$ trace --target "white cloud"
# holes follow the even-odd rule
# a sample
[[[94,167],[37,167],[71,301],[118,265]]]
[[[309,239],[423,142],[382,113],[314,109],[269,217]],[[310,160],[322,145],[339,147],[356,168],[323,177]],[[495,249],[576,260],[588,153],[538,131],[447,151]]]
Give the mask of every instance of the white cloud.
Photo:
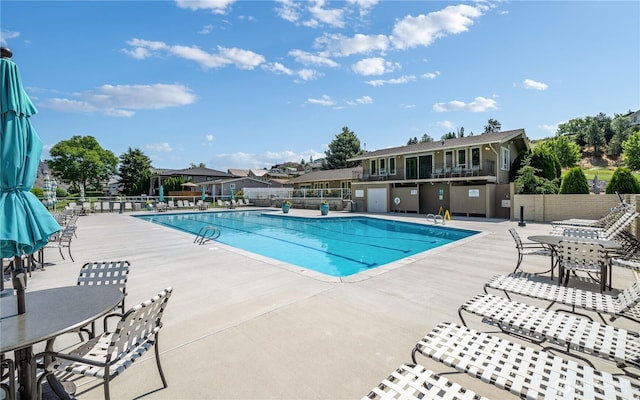
[[[313,80],[317,79],[320,75],[317,71],[310,69],[303,69],[296,71],[289,68],[278,62],[268,63],[262,65],[262,68],[267,71],[280,75],[294,76],[304,81]]]
[[[434,79],[441,74],[440,73],[439,71],[435,71],[437,72],[432,72],[426,73],[422,75],[421,74],[421,78],[428,79]]]
[[[332,9],[324,8],[328,3],[324,0],[314,0],[307,2],[311,4],[308,8],[311,15],[311,20],[307,21],[305,25],[313,27],[323,24],[340,28],[344,27],[344,10],[336,8]]]
[[[147,150],[157,152],[164,152],[169,153],[167,152],[172,152],[173,150],[169,144],[165,142],[164,143],[148,144],[145,147]]]
[[[331,55],[335,56],[346,57],[355,54],[366,54],[374,51],[383,52],[387,50],[389,46],[389,38],[384,35],[372,35],[356,34],[350,38],[340,34],[326,34],[314,40],[314,48],[322,49],[321,55],[327,56]]]
[[[360,104],[371,104],[373,103],[373,99],[369,96],[364,96],[356,100],[356,102]]]
[[[307,103],[320,105],[325,106],[333,106],[336,104],[334,100],[332,100],[330,96],[326,95],[324,95],[319,99],[309,98],[307,99]]]
[[[479,18],[482,14],[482,10],[481,6],[474,7],[467,5],[457,5],[455,6],[448,6],[442,10],[430,13],[426,15],[408,16],[397,22],[393,29],[391,40],[396,47],[401,49],[419,46],[429,46],[434,40],[445,36],[448,34],[457,34],[467,31],[469,26],[473,24],[473,18]]]
[[[545,91],[548,87],[548,85],[541,82],[539,82],[529,79],[525,79],[523,82],[525,89],[531,89]]]
[[[454,100],[447,103],[437,103],[433,105],[433,110],[437,112],[459,111],[476,112],[483,112],[488,110],[497,109],[497,103],[495,100],[482,97],[476,97],[473,101],[469,103],[465,103],[461,101]]]
[[[399,84],[405,84],[416,80],[416,79],[415,75],[405,75],[398,78],[396,78],[385,80],[375,80],[365,81],[366,84],[376,87],[377,86],[381,86],[390,84],[394,85]]]
[[[550,133],[548,134],[555,135],[558,129],[559,124],[557,123],[552,125],[546,124],[539,125],[539,129],[540,128],[545,131],[549,132]]]
[[[204,26],[203,26],[199,32],[198,30],[198,34],[208,34],[212,32],[213,30],[213,25],[209,24]]]
[[[352,65],[352,70],[357,74],[366,76],[371,75],[380,75],[392,72],[397,69],[401,68],[400,63],[393,63],[379,57],[374,58],[369,58],[363,59]]]
[[[215,166],[219,165],[221,167],[212,167],[214,168],[226,171],[229,168],[234,168],[269,169],[271,166],[285,162],[314,159],[319,159],[325,157],[325,153],[314,150],[307,150],[299,152],[291,150],[286,150],[282,151],[266,151],[262,153],[247,153],[241,152],[217,154],[208,164]]]
[[[301,4],[290,0],[276,0],[280,7],[276,7],[275,10],[279,17],[287,21],[296,23],[295,22],[299,21],[301,14],[301,9],[300,11]]]
[[[252,51],[236,48],[226,48],[221,46],[217,46],[217,53],[209,53],[195,46],[190,46],[176,45],[170,46],[163,42],[159,41],[151,41],[140,39],[133,39],[126,42],[132,48],[128,49],[123,49],[123,52],[137,59],[142,59],[158,55],[171,55],[180,57],[197,63],[205,69],[218,68],[233,64],[238,68],[250,70],[265,62],[265,57]]]
[[[446,121],[441,121],[437,123],[438,125],[443,127],[447,129],[451,129],[454,128],[454,124],[450,121],[444,120]]]
[[[208,10],[216,14],[224,14],[227,12],[227,8],[237,0],[175,0],[176,4],[179,8],[183,8],[192,10],[196,11],[201,9]]]
[[[347,0],[347,3],[357,5],[360,9],[360,16],[364,16],[368,14],[373,7],[380,1],[378,0]]]
[[[205,136],[205,140],[208,142],[210,142],[214,141],[214,135],[210,134],[209,134]]]
[[[19,37],[20,33],[11,31],[4,30],[0,30],[0,44],[5,45],[7,45],[7,40],[12,39]]]
[[[40,103],[39,106],[64,112],[80,112],[84,113],[99,112],[109,116],[129,117],[135,114],[133,110],[146,109],[161,109],[188,105],[196,102],[196,97],[188,87],[176,84],[154,84],[152,85],[104,85],[96,90],[76,93],[72,95],[78,99],[56,98],[47,99]]]
[[[305,65],[313,65],[322,66],[335,67],[339,66],[339,64],[327,57],[317,55],[301,50],[296,49],[289,51],[289,55],[293,57],[296,61]]]

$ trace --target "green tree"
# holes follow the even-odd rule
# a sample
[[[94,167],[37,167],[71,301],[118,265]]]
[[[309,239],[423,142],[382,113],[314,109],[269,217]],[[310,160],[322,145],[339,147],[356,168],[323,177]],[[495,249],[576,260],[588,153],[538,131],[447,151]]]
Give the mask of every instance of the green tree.
[[[501,130],[501,124],[500,122],[496,120],[491,118],[484,127],[484,132],[482,133],[493,133],[500,132]]]
[[[457,137],[457,134],[454,132],[449,132],[445,134],[440,138],[443,140],[453,139]]]
[[[562,180],[560,187],[559,194],[590,194],[590,188],[586,177],[584,173],[580,167],[572,167],[567,173]]]
[[[89,183],[97,187],[101,187],[101,182],[106,181],[116,173],[116,167],[118,163],[118,159],[111,151],[103,149],[94,137],[90,136],[73,136],[71,139],[59,142],[52,147],[50,151],[52,159],[47,162],[53,174],[62,181],[75,186],[83,185],[85,188]]]
[[[628,168],[623,167],[619,167],[615,171],[605,189],[606,194],[612,194],[617,192],[623,194],[627,193],[630,194],[635,194],[640,193],[640,184]]]
[[[640,170],[640,131],[639,131],[632,134],[629,139],[622,143],[622,147],[623,151],[622,158],[628,168],[632,170]]]
[[[538,175],[541,171],[531,165],[531,156],[523,158],[522,167],[517,172],[519,177],[515,180],[516,192],[520,194],[554,194],[558,192],[557,179],[549,180]]]
[[[589,124],[585,119],[580,118],[572,119],[565,123],[559,124],[556,134],[558,136],[567,136],[571,140],[572,140],[582,149],[586,144],[586,131]]]
[[[424,143],[433,142],[434,140],[431,136],[426,133],[424,133],[419,142],[420,143]]]
[[[561,166],[565,168],[571,167],[575,165],[580,161],[581,157],[580,147],[566,136],[558,136],[548,140],[540,145],[544,147],[557,156]]]
[[[337,134],[334,140],[328,145],[328,150],[324,152],[326,157],[323,163],[323,169],[338,169],[358,166],[358,162],[347,162],[348,159],[362,154],[360,142],[354,132],[347,127],[343,127],[341,133]]]
[[[587,129],[586,133],[586,137],[587,145],[593,148],[593,156],[600,154],[600,148],[606,145],[604,131],[599,122],[592,118],[590,124]]]
[[[138,148],[134,149],[129,147],[127,152],[120,155],[119,174],[120,178],[119,182],[125,195],[135,195],[145,193],[145,191],[140,192],[140,186],[134,191],[134,187],[139,186],[139,183],[142,179],[150,177],[151,159]]]
[[[512,181],[517,179],[520,170],[524,165],[525,159],[529,158],[530,165],[536,169],[537,176],[544,178],[550,181],[559,180],[561,176],[561,166],[558,157],[545,146],[537,146],[531,150],[519,154],[514,161],[512,165],[510,178]]]

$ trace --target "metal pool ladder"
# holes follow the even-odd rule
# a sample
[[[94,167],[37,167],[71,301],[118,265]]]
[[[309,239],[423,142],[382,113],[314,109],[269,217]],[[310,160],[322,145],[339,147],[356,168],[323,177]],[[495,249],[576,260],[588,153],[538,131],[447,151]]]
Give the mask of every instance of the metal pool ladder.
[[[221,234],[221,230],[214,226],[203,226],[199,231],[194,240],[194,243],[201,245],[211,240],[217,239]]]

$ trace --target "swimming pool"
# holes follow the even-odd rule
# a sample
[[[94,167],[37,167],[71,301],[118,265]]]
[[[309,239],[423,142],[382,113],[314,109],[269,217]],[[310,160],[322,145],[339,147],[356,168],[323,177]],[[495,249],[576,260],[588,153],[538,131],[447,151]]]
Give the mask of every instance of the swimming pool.
[[[259,210],[169,214],[136,215],[141,219],[196,235],[204,227],[213,225],[221,229],[221,236],[216,241],[231,246],[335,277],[345,277],[365,271],[474,235],[477,231],[418,224],[359,216],[353,217],[335,217],[309,218],[289,216]]]

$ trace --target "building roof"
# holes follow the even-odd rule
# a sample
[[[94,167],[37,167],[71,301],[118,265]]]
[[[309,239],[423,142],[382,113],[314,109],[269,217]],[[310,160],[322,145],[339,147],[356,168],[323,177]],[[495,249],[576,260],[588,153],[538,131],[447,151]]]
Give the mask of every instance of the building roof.
[[[200,167],[193,167],[184,169],[176,170],[156,169],[156,174],[163,176],[173,176],[178,175],[185,176],[196,176],[219,177],[224,178],[233,176],[229,174],[218,170]]]
[[[249,171],[253,176],[260,177],[265,176],[268,172],[267,170],[261,169],[250,169]]]
[[[421,153],[445,149],[449,149],[494,143],[503,143],[518,137],[526,138],[524,128],[514,130],[455,138],[444,140],[438,140],[431,142],[427,142],[366,152],[358,156],[349,159],[349,161],[365,160],[371,158],[401,155],[407,155],[415,153]],[[529,147],[528,140],[524,140],[523,145],[527,150]]]
[[[324,181],[333,181],[340,180],[338,181],[351,180],[358,180],[362,178],[362,167],[357,167],[328,170],[318,170],[310,172],[292,179],[288,182],[295,183],[319,182]]]
[[[249,175],[249,170],[247,169],[228,169],[228,173],[236,177],[245,177]]]

